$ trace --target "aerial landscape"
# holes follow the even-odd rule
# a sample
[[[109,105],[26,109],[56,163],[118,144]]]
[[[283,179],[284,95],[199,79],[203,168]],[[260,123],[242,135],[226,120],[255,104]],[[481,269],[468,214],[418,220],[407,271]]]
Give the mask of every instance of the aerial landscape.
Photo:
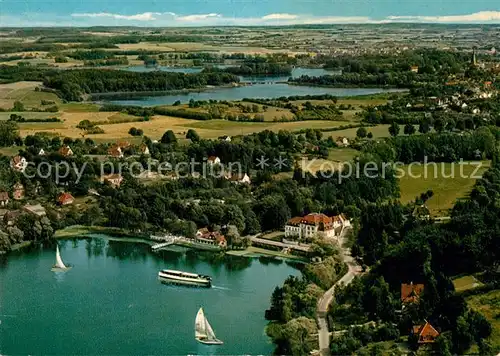
[[[123,2],[2,0],[0,8],[0,355],[9,355],[475,355],[500,355],[500,52],[500,7],[490,0],[452,2],[423,0],[405,4],[395,0],[348,1],[338,0],[253,2],[242,0],[204,0]]]

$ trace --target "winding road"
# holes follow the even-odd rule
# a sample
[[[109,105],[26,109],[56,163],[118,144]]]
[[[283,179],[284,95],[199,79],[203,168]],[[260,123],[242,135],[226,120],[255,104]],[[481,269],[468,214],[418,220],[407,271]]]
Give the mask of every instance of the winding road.
[[[328,330],[327,315],[328,309],[333,299],[335,288],[339,285],[343,284],[344,285],[351,283],[355,276],[359,275],[363,272],[361,266],[357,264],[356,260],[351,255],[350,248],[344,248],[343,246],[345,242],[345,236],[349,229],[344,229],[339,237],[339,244],[341,247],[342,258],[344,263],[348,266],[348,272],[328,290],[324,294],[318,302],[317,315],[319,346],[319,352],[321,356],[326,356],[330,355],[330,334]]]

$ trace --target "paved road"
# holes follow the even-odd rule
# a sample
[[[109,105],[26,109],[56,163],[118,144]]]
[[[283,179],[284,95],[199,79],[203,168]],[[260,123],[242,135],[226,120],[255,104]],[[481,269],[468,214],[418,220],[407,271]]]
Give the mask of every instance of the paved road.
[[[341,249],[343,261],[348,265],[348,272],[328,290],[324,294],[318,302],[317,316],[318,328],[319,348],[321,356],[328,356],[330,353],[330,335],[326,318],[328,309],[333,299],[335,289],[338,285],[342,284],[346,285],[352,282],[355,276],[361,274],[362,272],[361,266],[359,266],[351,255],[350,250],[342,247]],[[344,243],[344,239],[348,229],[345,229],[339,238],[339,243],[341,247]]]

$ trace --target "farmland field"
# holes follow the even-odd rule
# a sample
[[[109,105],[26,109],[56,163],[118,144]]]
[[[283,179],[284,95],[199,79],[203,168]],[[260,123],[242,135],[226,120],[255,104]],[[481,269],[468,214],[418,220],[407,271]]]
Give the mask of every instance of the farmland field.
[[[466,163],[463,167],[463,177],[461,177],[459,164],[442,163],[438,164],[437,169],[432,163],[428,163],[426,175],[426,168],[422,165],[416,165],[412,167],[405,166],[401,167],[404,177],[400,177],[401,200],[404,204],[415,200],[416,197],[428,190],[432,190],[434,194],[426,203],[433,216],[448,216],[449,210],[457,200],[465,197],[470,193],[477,179],[471,175],[482,175],[490,165],[489,161],[476,162],[481,165],[480,169],[475,173],[476,167]],[[452,179],[446,177],[453,175]],[[410,173],[415,178],[410,177]]]
[[[473,309],[482,313],[491,324],[492,328],[492,333],[488,340],[491,344],[495,353],[500,352],[500,290],[495,290],[482,294],[473,295],[467,298],[467,304]],[[477,352],[477,346],[473,346],[469,353]]]

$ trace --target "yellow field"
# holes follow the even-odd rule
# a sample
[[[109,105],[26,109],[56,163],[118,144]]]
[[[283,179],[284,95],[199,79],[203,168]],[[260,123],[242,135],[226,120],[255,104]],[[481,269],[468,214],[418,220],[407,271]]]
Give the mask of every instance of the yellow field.
[[[468,276],[461,277],[459,278],[453,279],[453,283],[454,287],[457,292],[460,292],[476,288],[484,285],[472,275],[468,275]]]

